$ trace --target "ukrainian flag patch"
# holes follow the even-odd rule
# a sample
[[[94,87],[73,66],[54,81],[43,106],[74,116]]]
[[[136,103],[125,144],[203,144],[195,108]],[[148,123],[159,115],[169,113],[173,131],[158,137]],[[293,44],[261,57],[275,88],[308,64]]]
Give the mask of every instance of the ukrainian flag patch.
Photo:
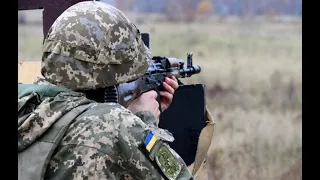
[[[151,131],[147,134],[145,141],[144,140],[144,144],[148,152],[150,152],[152,148],[155,144],[158,139]]]

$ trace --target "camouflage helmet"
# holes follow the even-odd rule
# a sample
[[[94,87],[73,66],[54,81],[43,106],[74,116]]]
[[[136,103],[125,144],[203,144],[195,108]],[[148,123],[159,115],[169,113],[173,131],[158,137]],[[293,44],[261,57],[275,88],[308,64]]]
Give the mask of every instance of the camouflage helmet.
[[[84,1],[76,4],[70,7],[58,17],[49,30],[48,34],[44,40],[41,72],[45,79],[51,83],[75,90],[81,91],[86,90],[102,88],[134,80],[138,78],[144,74],[149,66],[151,55],[149,50],[144,44],[141,38],[141,34],[134,24],[120,11],[114,7],[105,3],[93,1]]]

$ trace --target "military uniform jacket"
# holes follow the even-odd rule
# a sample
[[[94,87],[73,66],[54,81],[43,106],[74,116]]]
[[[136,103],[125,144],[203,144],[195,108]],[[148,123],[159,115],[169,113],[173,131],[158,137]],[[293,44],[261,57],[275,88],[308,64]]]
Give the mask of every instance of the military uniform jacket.
[[[150,112],[139,112],[134,115],[128,110],[116,103],[96,103],[88,99],[81,93],[71,91],[57,86],[43,85],[27,85],[19,84],[18,107],[18,148],[19,180],[26,180],[49,179],[47,180],[74,179],[85,180],[102,179],[194,179],[185,164],[178,154],[173,151],[166,143],[170,138],[166,131],[158,128],[156,125],[156,120]]]

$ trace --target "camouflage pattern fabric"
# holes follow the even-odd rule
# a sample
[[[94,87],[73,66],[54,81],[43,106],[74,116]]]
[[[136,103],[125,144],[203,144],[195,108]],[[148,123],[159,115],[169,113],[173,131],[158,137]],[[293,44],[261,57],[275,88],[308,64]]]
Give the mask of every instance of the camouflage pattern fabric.
[[[133,114],[128,110],[116,103],[93,103],[84,96],[84,94],[75,92],[63,92],[52,98],[48,97],[34,110],[28,118],[18,114],[18,147],[19,151],[25,149],[33,142],[40,138],[53,123],[57,121],[66,113],[73,108],[89,103],[92,106],[75,119],[55,151],[47,168],[45,179],[55,180],[66,179],[192,179],[192,175],[188,170],[186,165],[177,153],[172,150],[163,139],[168,139],[169,135],[155,126],[156,120],[150,112],[138,112],[137,116]],[[157,148],[152,148],[152,152],[148,153],[143,144],[146,134],[153,130],[159,137],[159,143],[157,143]],[[163,132],[157,134],[157,130]],[[18,104],[23,98],[18,100]]]
[[[41,136],[60,118],[65,114],[75,107],[93,102],[83,97],[82,93],[70,92],[68,95],[64,92],[58,96],[54,98],[45,98],[41,103],[39,94],[33,91],[30,95],[18,98],[18,151],[21,151],[28,147],[36,140]]]
[[[150,124],[145,124],[144,122],[157,121],[154,119],[141,119],[133,114],[128,110],[117,104],[109,103],[107,104],[94,104],[92,108],[80,115],[70,127],[67,133],[58,147],[55,154],[50,161],[47,171],[45,179],[55,180],[62,179],[142,179],[163,179],[164,177],[158,165],[149,158],[149,154],[143,145],[146,133],[149,129]],[[176,160],[172,160],[182,166],[177,179],[189,179],[192,177],[183,161],[179,156],[175,154]]]
[[[84,90],[102,88],[137,79],[146,72],[151,59],[151,55],[149,49],[144,44],[141,38],[141,34],[134,24],[120,11],[112,6],[102,2],[96,2],[89,1],[78,3],[70,7],[60,15],[49,30],[48,34],[44,41],[43,48],[42,68],[41,72],[45,79],[53,84],[60,85],[73,90]]]

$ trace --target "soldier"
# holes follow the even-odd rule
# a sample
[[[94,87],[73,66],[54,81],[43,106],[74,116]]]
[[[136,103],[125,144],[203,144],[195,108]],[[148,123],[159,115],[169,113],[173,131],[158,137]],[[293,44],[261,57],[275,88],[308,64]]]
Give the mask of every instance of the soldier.
[[[157,127],[159,116],[159,106],[156,100],[157,95],[153,90],[143,94],[132,102],[127,109],[116,103],[99,103],[87,98],[85,92],[89,90],[95,90],[108,87],[137,79],[147,71],[151,57],[149,50],[143,43],[138,28],[117,9],[105,3],[88,1],[75,4],[60,15],[51,27],[43,43],[42,67],[41,72],[44,77],[32,85],[19,84],[18,107],[18,172],[19,179],[48,179],[52,180],[57,179],[193,179],[192,175],[179,155],[167,145],[166,141],[171,139],[171,134],[164,130]],[[171,102],[174,91],[178,86],[176,79],[167,79],[163,85],[165,90],[160,93],[162,101],[160,106],[165,110]]]

